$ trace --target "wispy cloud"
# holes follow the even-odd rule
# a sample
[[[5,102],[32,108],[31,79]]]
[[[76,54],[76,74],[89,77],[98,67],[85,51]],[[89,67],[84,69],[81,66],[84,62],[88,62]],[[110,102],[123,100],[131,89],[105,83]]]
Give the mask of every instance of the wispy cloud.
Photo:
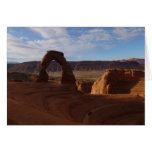
[[[127,40],[131,38],[138,37],[136,36],[144,35],[144,29],[142,28],[136,28],[132,27],[134,28],[128,28],[121,27],[117,28],[113,28],[115,29],[111,32],[116,35],[115,38],[119,40]]]
[[[93,29],[88,31],[87,33],[83,34],[79,37],[80,40],[85,41],[102,41],[111,40],[112,38],[111,34],[109,32],[102,29],[96,28],[98,29]]]
[[[8,58],[14,57],[18,58],[22,58],[24,62],[25,61],[28,59],[35,59],[40,56],[38,55],[41,54],[41,49],[35,45],[29,45],[28,43],[24,43],[20,37],[18,38],[12,35],[8,34],[7,37],[7,46]]]
[[[69,35],[68,34],[65,28],[51,27],[52,28],[48,27],[30,27],[29,29],[38,33],[44,38],[48,39],[51,38],[65,37]]]
[[[69,60],[73,55],[78,54],[76,58],[80,59],[80,53],[83,51],[87,51],[85,52],[92,50],[92,52],[95,48],[99,48],[102,50],[107,50],[116,47],[116,45],[113,41],[120,40],[124,41],[127,40],[132,39],[143,34],[143,28],[114,28],[111,30],[106,30],[103,28],[91,28],[85,31],[83,31],[76,36],[72,36],[67,29],[68,28],[41,27],[31,27],[27,29],[38,34],[43,38],[41,39],[35,40],[31,40],[30,37],[23,36],[19,37],[14,36],[13,33],[15,32],[8,33],[8,60],[12,58],[13,57],[18,58],[23,61],[32,60],[40,60],[47,50],[52,50],[50,49],[61,51],[64,51],[66,58],[67,56]]]

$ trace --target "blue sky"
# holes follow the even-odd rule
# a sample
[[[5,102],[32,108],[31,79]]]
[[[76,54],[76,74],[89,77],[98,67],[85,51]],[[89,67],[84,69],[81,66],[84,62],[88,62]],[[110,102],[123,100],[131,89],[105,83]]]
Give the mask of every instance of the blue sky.
[[[8,62],[17,62],[36,61],[40,61],[42,57],[43,57],[47,50],[55,50],[59,51],[64,52],[65,56],[69,61],[92,60],[114,60],[134,58],[144,58],[145,38],[145,29],[142,27],[8,27],[7,32],[7,50]]]

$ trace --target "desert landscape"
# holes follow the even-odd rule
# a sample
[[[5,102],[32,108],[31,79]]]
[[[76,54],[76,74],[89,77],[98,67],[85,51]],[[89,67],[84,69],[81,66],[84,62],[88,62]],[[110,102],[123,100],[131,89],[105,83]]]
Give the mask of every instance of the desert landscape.
[[[131,59],[127,60],[102,62],[103,61],[94,61],[99,63],[97,64],[92,61],[74,63],[67,62],[62,52],[54,51],[47,51],[46,55],[43,57],[41,63],[34,63],[8,64],[8,105],[7,109],[8,125],[144,125],[145,120],[144,111],[144,60],[140,59]],[[50,73],[54,73],[50,77]],[[52,60],[52,64],[50,64]]]
[[[7,32],[7,117],[7,124],[10,125],[145,125],[145,49],[145,31],[144,27],[8,27]]]

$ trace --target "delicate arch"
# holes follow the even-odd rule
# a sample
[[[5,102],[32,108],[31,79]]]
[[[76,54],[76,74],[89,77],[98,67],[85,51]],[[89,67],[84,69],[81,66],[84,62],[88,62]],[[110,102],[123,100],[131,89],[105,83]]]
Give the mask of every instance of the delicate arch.
[[[38,76],[37,82],[48,82],[48,77],[49,79],[47,72],[46,73],[46,68],[48,67],[52,60],[54,60],[59,63],[62,68],[62,76],[61,83],[64,84],[71,83],[75,84],[75,78],[73,74],[72,70],[69,63],[68,63],[64,57],[64,54],[61,52],[56,51],[52,50],[51,50],[47,51],[47,52],[42,59],[41,63],[40,64],[40,69],[39,78]]]

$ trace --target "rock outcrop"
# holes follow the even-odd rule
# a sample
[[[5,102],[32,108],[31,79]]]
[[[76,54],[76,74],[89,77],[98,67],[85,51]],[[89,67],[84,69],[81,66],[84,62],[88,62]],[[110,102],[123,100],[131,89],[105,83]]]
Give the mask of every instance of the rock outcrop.
[[[75,78],[73,74],[72,70],[69,63],[68,63],[64,57],[64,54],[61,52],[56,51],[52,50],[49,50],[45,55],[42,60],[40,64],[40,71],[39,76],[37,80],[37,82],[47,82],[49,77],[48,76],[47,72],[46,71],[47,67],[48,67],[52,60],[54,60],[59,63],[62,68],[62,76],[61,83],[64,84],[74,84],[75,86]]]
[[[16,72],[7,72],[7,80],[10,81],[20,82],[27,81],[34,81],[36,77],[35,75],[28,74]]]
[[[83,93],[90,93],[91,92],[92,84],[93,86],[93,81],[76,81],[77,90]]]
[[[144,84],[144,72],[140,70],[128,69],[124,70],[120,69],[113,69],[109,70],[110,69],[106,70],[104,74],[99,78],[95,81],[92,87],[91,94],[127,94],[132,93],[131,90],[134,86],[136,86],[141,79],[143,80],[143,86]],[[144,87],[141,88],[143,88],[141,92],[141,89],[140,91],[143,96],[144,88]],[[135,88],[133,92],[138,94],[138,89],[136,93]]]

